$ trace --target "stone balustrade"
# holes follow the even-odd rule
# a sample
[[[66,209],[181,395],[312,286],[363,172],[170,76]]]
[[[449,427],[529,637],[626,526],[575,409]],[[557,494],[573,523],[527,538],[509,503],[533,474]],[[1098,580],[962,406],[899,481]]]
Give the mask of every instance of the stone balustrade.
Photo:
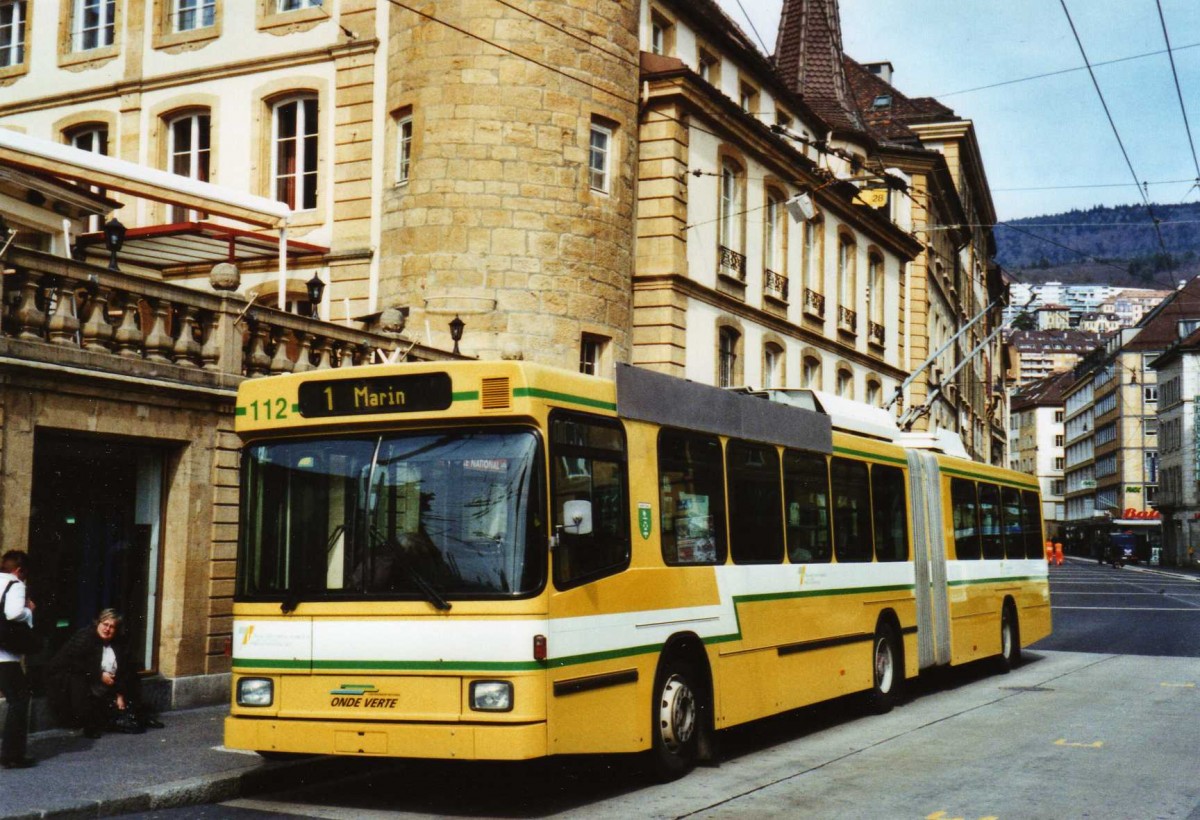
[[[402,336],[357,329],[284,312],[248,301],[241,296],[207,291],[120,272],[27,249],[11,247],[3,259],[3,313],[0,325],[0,359],[34,362],[233,389],[243,378],[377,363],[389,357],[416,360],[447,359],[453,355],[415,344]]]

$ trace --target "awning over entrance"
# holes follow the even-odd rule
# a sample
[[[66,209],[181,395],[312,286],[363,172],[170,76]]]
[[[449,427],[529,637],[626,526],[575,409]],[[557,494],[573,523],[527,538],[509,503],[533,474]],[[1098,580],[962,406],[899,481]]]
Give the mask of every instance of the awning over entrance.
[[[251,260],[275,258],[279,252],[280,246],[277,237],[208,222],[187,222],[129,229],[120,252],[120,258],[135,265],[163,271],[192,265],[210,266],[220,262],[244,263]],[[92,258],[107,258],[103,232],[96,232],[79,236],[78,243]],[[288,240],[286,247],[289,260],[307,256],[322,256],[328,254],[328,247]]]

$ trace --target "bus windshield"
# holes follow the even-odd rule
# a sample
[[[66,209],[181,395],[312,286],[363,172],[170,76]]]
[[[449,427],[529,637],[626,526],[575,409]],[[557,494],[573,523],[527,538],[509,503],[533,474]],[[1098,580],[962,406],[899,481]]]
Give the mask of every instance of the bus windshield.
[[[457,430],[303,439],[248,444],[243,455],[242,507],[237,590],[240,599],[283,599],[285,611],[302,600],[360,598],[419,598],[447,610],[451,598],[515,596],[537,592],[544,582],[546,537],[542,520],[542,486],[538,437],[530,430],[503,429],[486,431]]]

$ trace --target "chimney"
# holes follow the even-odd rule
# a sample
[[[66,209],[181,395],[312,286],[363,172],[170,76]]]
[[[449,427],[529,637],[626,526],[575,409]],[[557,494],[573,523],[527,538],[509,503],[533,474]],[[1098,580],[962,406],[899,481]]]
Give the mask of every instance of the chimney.
[[[894,68],[890,61],[884,61],[864,64],[864,68],[872,74],[877,76],[884,82],[891,85]]]

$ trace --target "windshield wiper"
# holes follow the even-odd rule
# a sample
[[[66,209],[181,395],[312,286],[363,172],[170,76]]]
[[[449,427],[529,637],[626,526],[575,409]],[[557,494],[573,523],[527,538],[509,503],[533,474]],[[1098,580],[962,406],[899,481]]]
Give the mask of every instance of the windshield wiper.
[[[389,548],[397,564],[408,579],[430,604],[440,611],[449,611],[452,607],[449,601],[437,591],[429,581],[411,564],[406,550],[397,542],[393,539],[386,538],[373,526],[370,531],[377,544]]]

